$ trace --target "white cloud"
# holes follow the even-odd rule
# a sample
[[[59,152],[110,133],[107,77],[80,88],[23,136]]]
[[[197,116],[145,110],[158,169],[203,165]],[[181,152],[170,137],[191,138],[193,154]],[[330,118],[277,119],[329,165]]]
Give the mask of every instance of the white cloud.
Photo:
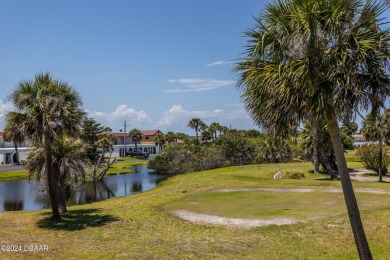
[[[172,93],[183,92],[191,92],[206,91],[215,89],[231,85],[235,83],[235,81],[229,80],[222,80],[205,78],[190,78],[186,79],[171,79],[167,81],[173,84],[178,84],[185,85],[185,87],[183,88],[166,89],[164,92]]]
[[[1,131],[4,127],[5,121],[5,115],[9,112],[14,110],[14,108],[12,104],[11,103],[7,103],[1,100],[0,101],[0,129]]]
[[[193,111],[185,110],[182,105],[178,105],[174,104],[169,110],[164,112],[163,116],[159,119],[155,125],[155,127],[163,131],[185,132],[191,134],[193,130],[187,127],[189,121],[193,118],[199,118],[207,124],[211,124],[213,122],[217,122],[222,125],[229,126],[239,129],[254,128],[252,121],[249,117],[245,110],[244,106],[241,104],[226,105],[221,108],[217,108],[209,110],[195,110]]]
[[[152,121],[146,112],[142,111],[138,111],[133,108],[130,108],[125,105],[119,105],[116,110],[111,112],[107,112],[93,111],[87,110],[89,117],[93,118],[98,122],[104,125],[112,128],[114,132],[117,132],[118,130],[123,128],[124,121],[126,120],[127,128],[129,131],[133,128],[138,128],[142,130],[147,129],[151,127],[151,123]]]
[[[229,61],[219,60],[221,61],[217,61],[206,65],[204,66],[208,67],[222,65],[231,64],[232,62],[233,61]]]

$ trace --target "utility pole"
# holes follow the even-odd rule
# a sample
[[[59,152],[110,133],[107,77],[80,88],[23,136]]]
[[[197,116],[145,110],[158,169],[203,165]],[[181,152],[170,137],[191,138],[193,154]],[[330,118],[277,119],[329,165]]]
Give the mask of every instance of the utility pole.
[[[127,135],[126,128],[126,119],[124,122],[124,157],[126,157],[126,133]]]

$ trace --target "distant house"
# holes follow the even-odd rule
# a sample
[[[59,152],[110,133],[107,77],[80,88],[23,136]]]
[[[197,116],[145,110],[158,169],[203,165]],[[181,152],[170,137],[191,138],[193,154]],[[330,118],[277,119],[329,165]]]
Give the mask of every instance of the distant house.
[[[157,137],[156,137],[158,133],[162,132],[158,130],[141,130],[142,135],[142,139],[137,144],[137,150],[145,153],[152,154],[156,154],[160,153],[160,149],[158,145],[156,145]],[[125,148],[127,153],[135,151],[135,142],[129,137],[129,133],[117,132],[110,132],[117,138],[114,142],[114,150],[112,156],[117,157],[124,157]]]
[[[353,145],[356,147],[360,146],[366,143],[366,141],[363,135],[359,134],[354,134],[356,135],[352,135],[353,141]]]
[[[11,164],[16,162],[16,152],[14,142],[10,141],[12,142],[5,141],[4,136],[4,132],[0,132],[0,164]],[[24,142],[22,143],[17,143],[18,152],[19,156],[19,161],[24,160],[27,158],[29,143],[30,142]]]

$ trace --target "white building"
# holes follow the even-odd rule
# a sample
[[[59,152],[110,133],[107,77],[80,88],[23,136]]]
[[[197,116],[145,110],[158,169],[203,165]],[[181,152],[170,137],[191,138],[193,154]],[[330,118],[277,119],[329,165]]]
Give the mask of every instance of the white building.
[[[6,164],[11,164],[16,163],[16,151],[15,147],[14,142],[9,142],[4,140],[4,132],[0,132],[0,163],[1,165]],[[28,152],[28,148],[29,144],[26,142],[24,142],[20,144],[17,144],[17,148],[19,156],[19,162],[23,160],[26,160]]]
[[[158,130],[143,130],[142,133],[142,138],[140,142],[137,142],[137,150],[145,153],[152,154],[160,154],[160,147],[156,144],[157,138],[157,134],[161,132]],[[129,138],[128,133],[122,133],[111,133],[117,138],[114,142],[114,150],[112,156],[115,157],[124,157],[125,148],[127,153],[135,151],[135,142]],[[11,164],[16,163],[16,153],[15,146],[13,142],[8,142],[4,140],[4,133],[0,131],[0,164]],[[19,161],[26,160],[28,153],[28,149],[30,145],[27,141],[23,143],[17,145],[19,157]]]
[[[158,130],[144,130],[140,132],[142,133],[142,137],[141,141],[137,142],[137,150],[145,153],[152,154],[160,154],[160,146],[156,145],[157,139],[157,134],[162,132]],[[120,133],[122,132],[117,133],[111,132],[116,137],[116,141],[114,143],[114,150],[112,156],[115,157],[124,157],[124,151],[126,150],[127,153],[135,151],[135,142],[129,137],[128,133]]]
[[[366,143],[366,141],[363,135],[357,134],[353,135],[352,134],[353,142],[354,147],[358,147]]]

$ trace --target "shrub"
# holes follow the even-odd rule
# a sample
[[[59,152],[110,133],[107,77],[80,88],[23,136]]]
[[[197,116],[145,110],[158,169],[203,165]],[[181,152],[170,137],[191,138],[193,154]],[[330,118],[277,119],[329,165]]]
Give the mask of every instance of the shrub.
[[[291,161],[292,157],[292,151],[291,147],[286,140],[278,137],[267,136],[265,139],[258,140],[256,144],[256,154],[255,163],[275,163],[286,162]]]
[[[158,173],[172,175],[190,172],[224,167],[226,161],[220,148],[207,146],[178,144],[170,144],[165,146],[161,154],[156,156],[149,161],[148,167],[154,170]]]
[[[358,148],[358,152],[357,154],[366,168],[379,172],[378,152],[378,148],[379,149],[377,144],[365,144]],[[387,173],[388,169],[387,169],[390,163],[390,149],[387,147],[383,147],[383,156],[382,169],[382,173],[385,174]]]
[[[300,179],[305,178],[305,174],[301,172],[297,171],[292,171],[294,172],[286,172],[284,176],[287,178],[292,179]]]
[[[232,133],[223,136],[220,141],[221,145],[222,152],[226,160],[229,160],[233,166],[238,165],[242,165],[249,164],[253,163],[254,159],[255,150],[255,146],[252,142],[247,139],[242,137],[238,134],[234,133]]]

